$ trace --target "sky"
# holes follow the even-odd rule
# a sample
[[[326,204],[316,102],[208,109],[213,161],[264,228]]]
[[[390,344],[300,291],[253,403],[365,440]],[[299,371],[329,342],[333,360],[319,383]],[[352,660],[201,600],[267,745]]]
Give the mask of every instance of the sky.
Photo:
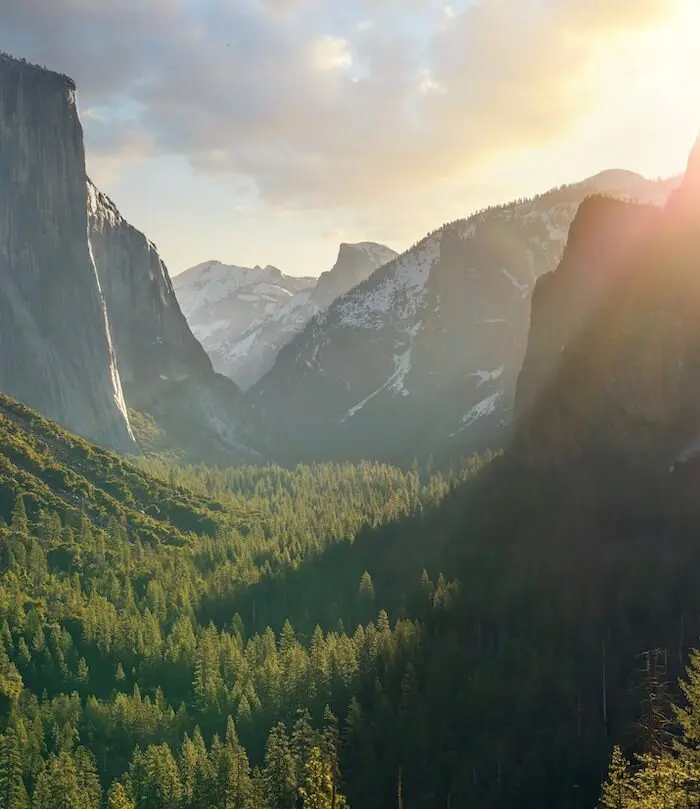
[[[340,241],[376,240],[403,251],[435,227],[486,206],[529,195],[612,168],[627,168],[651,177],[679,174],[700,129],[700,0],[411,0],[50,0],[1,0],[0,49],[70,75],[77,82],[90,176],[130,221],[154,241],[173,275],[199,262],[214,259],[245,266],[273,264],[295,275],[316,275],[333,265]]]

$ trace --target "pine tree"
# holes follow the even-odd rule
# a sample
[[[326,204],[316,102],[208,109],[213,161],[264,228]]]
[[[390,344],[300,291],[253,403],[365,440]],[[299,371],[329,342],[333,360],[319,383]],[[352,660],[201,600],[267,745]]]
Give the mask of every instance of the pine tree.
[[[138,778],[140,786],[138,793],[134,796],[137,809],[168,809],[179,804],[182,796],[182,788],[178,768],[168,744],[150,745],[144,753],[140,755],[137,764],[139,769]]]
[[[228,716],[225,743],[212,748],[212,761],[215,773],[216,789],[216,806],[222,809],[243,809],[249,805],[251,796],[251,778],[249,761],[245,751],[239,742],[232,717]]]
[[[280,636],[279,650],[282,655],[288,655],[295,647],[297,642],[294,630],[289,620],[285,620]]]
[[[56,756],[51,756],[42,772],[38,776],[33,796],[32,809],[77,809],[84,809],[84,796],[81,790],[74,759],[69,753],[63,752]]]
[[[89,668],[86,661],[84,657],[80,657],[76,671],[76,679],[79,683],[84,684],[88,682],[89,676]]]
[[[23,779],[22,756],[16,731],[13,725],[10,725],[4,735],[0,735],[0,805],[5,809],[27,809],[28,799]]]
[[[336,792],[331,766],[324,758],[320,748],[315,746],[310,749],[306,764],[303,783],[299,790],[303,803],[304,809],[340,809],[347,806],[346,798]]]
[[[299,715],[295,722],[292,730],[291,741],[292,752],[295,759],[297,776],[297,783],[302,783],[303,781],[306,763],[311,749],[316,743],[316,734],[311,724],[311,718],[308,710],[303,710]]]
[[[359,595],[361,604],[368,608],[374,608],[375,600],[375,588],[371,576],[368,571],[365,570],[361,577],[359,587]]]
[[[676,718],[682,732],[672,750],[646,753],[637,757],[632,766],[624,757],[620,749],[616,747],[613,752],[607,780],[603,785],[600,804],[606,809],[681,809],[700,805],[700,753],[697,748],[700,737],[700,653],[694,651],[688,668],[686,680],[681,683],[687,706],[675,708]]]
[[[180,749],[180,753],[178,761],[178,766],[182,788],[182,794],[183,800],[188,807],[194,807],[195,801],[195,796],[198,772],[198,761],[197,748],[186,733]]]
[[[632,798],[630,764],[624,757],[620,748],[616,745],[613,751],[607,781],[604,783],[600,803],[604,809],[629,809],[632,805]]]
[[[75,753],[75,763],[77,776],[82,798],[82,804],[85,809],[100,809],[102,801],[102,789],[94,757],[92,753],[83,747],[79,747]]]
[[[293,809],[296,805],[297,784],[295,763],[286,729],[282,723],[278,723],[272,729],[268,737],[265,753],[264,780],[267,805],[270,809]]]
[[[107,809],[135,809],[135,804],[128,796],[124,787],[120,782],[115,781],[108,792],[107,797]]]
[[[29,534],[29,525],[23,493],[17,496],[11,518],[11,529],[14,536],[22,539],[27,538]]]

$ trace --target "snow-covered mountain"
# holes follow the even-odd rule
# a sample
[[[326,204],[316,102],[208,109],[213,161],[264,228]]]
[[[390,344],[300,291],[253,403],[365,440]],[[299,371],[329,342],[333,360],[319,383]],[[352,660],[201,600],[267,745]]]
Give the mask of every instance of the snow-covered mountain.
[[[630,172],[612,171],[531,199],[489,209],[439,229],[318,314],[295,339],[281,350],[273,368],[246,396],[280,454],[286,457],[377,457],[399,459],[434,450],[475,449],[494,443],[510,421],[517,377],[523,361],[528,334],[531,292],[539,276],[554,269],[561,258],[569,227],[583,198],[600,191],[618,197],[663,204],[675,183],[654,183]]]
[[[209,355],[216,370],[230,377],[242,388],[247,388],[256,382],[271,368],[280,349],[302,330],[312,317],[325,309],[335,299],[369,276],[375,270],[398,255],[385,246],[369,242],[352,245],[342,244],[335,267],[318,278],[289,276],[272,266],[249,268],[226,265],[213,260],[196,266],[174,278],[174,287],[183,311],[192,329]]]

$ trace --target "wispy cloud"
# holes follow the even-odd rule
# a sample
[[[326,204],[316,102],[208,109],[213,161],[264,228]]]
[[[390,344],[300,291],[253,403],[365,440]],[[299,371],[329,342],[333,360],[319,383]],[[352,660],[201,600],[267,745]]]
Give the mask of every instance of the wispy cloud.
[[[385,204],[408,194],[423,193],[513,149],[540,146],[565,135],[595,109],[601,67],[614,56],[616,44],[639,35],[670,17],[685,0],[475,0],[448,4],[429,0],[260,0],[54,0],[4,0],[0,45],[69,73],[76,78],[87,108],[107,109],[127,103],[131,111],[129,119],[87,115],[88,146],[113,161],[141,154],[177,154],[185,157],[200,171],[251,178],[263,199],[284,207],[327,208]]]

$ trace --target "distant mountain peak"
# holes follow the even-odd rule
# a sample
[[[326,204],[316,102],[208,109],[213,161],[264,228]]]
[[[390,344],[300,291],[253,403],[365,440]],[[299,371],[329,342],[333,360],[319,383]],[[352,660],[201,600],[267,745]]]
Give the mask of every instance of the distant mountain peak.
[[[678,226],[683,226],[687,217],[694,221],[697,217],[700,204],[700,137],[698,137],[689,155],[686,170],[677,189],[669,200],[668,207],[674,210],[678,216],[674,223]],[[684,209],[684,213],[681,217],[681,209]]]
[[[398,253],[392,249],[383,244],[371,241],[364,241],[355,243],[345,242],[340,243],[337,264],[346,253],[363,253],[374,259],[374,263],[379,262],[378,266],[387,263],[397,257]]]
[[[584,185],[595,185],[600,191],[607,187],[616,188],[625,187],[637,183],[646,183],[649,181],[638,173],[624,169],[608,169],[597,173],[584,181]]]
[[[328,308],[336,299],[345,294],[371,276],[376,270],[392,261],[398,257],[398,253],[386,246],[375,242],[367,242],[350,243],[344,242],[340,244],[336,262],[331,270],[322,273],[312,294],[312,301],[322,310]]]
[[[366,241],[353,244],[344,242],[340,245],[334,267],[317,278],[289,276],[272,265],[245,268],[225,265],[217,261],[206,262],[186,271],[175,279],[174,286],[184,312],[192,328],[213,361],[215,368],[246,388],[258,381],[272,366],[279,350],[304,328],[309,321],[322,312],[336,299],[366,279],[377,269],[396,257],[395,251],[376,242]]]

